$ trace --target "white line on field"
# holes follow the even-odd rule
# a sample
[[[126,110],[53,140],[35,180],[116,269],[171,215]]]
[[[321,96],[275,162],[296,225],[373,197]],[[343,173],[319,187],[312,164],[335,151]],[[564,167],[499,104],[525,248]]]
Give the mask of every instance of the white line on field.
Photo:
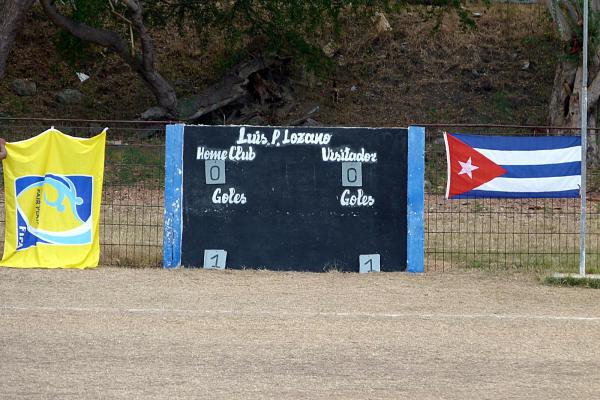
[[[174,315],[178,314],[187,315],[220,315],[253,316],[294,317],[324,317],[357,318],[402,319],[484,319],[511,320],[531,320],[554,321],[581,321],[600,322],[600,317],[588,316],[568,316],[540,315],[514,314],[502,314],[486,313],[464,314],[424,313],[388,313],[366,312],[301,312],[281,310],[248,311],[240,310],[206,310],[159,308],[122,308],[100,307],[58,307],[36,306],[0,306],[0,311],[50,312],[112,313],[123,314],[153,314]]]

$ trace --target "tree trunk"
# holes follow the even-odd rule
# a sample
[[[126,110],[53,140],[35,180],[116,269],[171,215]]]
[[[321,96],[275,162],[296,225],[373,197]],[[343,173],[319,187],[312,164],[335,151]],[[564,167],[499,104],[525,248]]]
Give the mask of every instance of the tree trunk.
[[[549,110],[549,121],[552,126],[566,126],[570,114],[571,116],[570,103],[570,98],[573,93],[577,69],[577,64],[572,62],[563,61],[558,64],[556,69],[553,87],[553,91],[551,96]]]
[[[19,31],[21,30],[24,17],[33,4],[34,0],[0,0],[0,80],[4,75],[7,59],[16,37]]]
[[[551,125],[570,128],[581,128],[581,111],[580,94],[582,79],[582,67],[575,62],[569,61],[562,61],[557,67],[555,75],[553,90],[550,102],[550,108],[549,121]],[[600,89],[600,78],[597,73],[592,82],[588,87],[588,109],[587,122],[588,128],[595,128],[597,125],[596,119],[598,102],[598,89]],[[588,130],[588,165],[592,167],[600,167],[600,135],[597,135],[595,131]]]
[[[53,0],[40,0],[46,14],[56,24],[82,40],[91,42],[107,48],[118,54],[133,70],[139,74],[148,85],[155,96],[160,106],[166,110],[171,117],[177,117],[177,99],[175,91],[171,84],[154,68],[154,51],[151,38],[144,25],[141,6],[139,0],[122,0],[130,10],[132,27],[139,36],[141,44],[141,55],[133,54],[127,43],[114,32],[101,29],[77,22],[60,13],[56,8]]]

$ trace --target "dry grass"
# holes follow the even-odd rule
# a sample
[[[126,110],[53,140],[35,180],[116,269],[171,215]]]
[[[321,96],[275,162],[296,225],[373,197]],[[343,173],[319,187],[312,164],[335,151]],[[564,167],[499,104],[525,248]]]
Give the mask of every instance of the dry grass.
[[[103,194],[103,203],[101,213],[101,230],[100,234],[101,252],[101,264],[123,266],[154,267],[162,265],[163,240],[163,225],[164,189],[148,189],[139,184],[138,186],[119,186],[106,188]]]
[[[488,199],[447,201],[442,195],[427,195],[425,207],[426,237],[425,241],[426,271],[446,271],[461,267],[508,270],[512,269],[571,272],[577,271],[579,246],[579,204],[577,199],[503,200]],[[100,226],[101,264],[119,266],[157,267],[162,265],[163,240],[163,190],[133,187],[107,187],[104,192]],[[588,202],[588,219],[587,256],[589,272],[597,271],[600,263],[600,202],[593,200]],[[0,249],[3,242],[4,230],[0,231]],[[4,221],[4,207],[0,211],[0,221]]]
[[[579,258],[579,232],[580,228],[578,199],[553,199],[499,200],[489,199],[448,201],[441,195],[429,195],[426,202],[426,250],[432,270],[444,270],[447,264],[479,268],[521,268],[546,271],[577,271]],[[600,217],[597,211],[598,203],[590,200],[587,218],[587,254],[590,271],[597,270],[600,257]],[[439,267],[436,261],[441,261]]]
[[[387,15],[393,29],[389,35],[375,37],[372,23],[348,17],[339,37],[331,37],[315,32],[314,41],[323,44],[333,41],[337,51],[334,57],[337,68],[321,78],[299,73],[294,78],[297,82],[297,99],[289,115],[264,116],[273,124],[285,124],[318,105],[321,111],[316,119],[327,125],[366,126],[403,126],[417,122],[483,122],[544,123],[554,72],[556,43],[542,5],[519,5],[493,4],[489,7],[475,5],[470,8],[483,13],[475,31],[462,31],[455,15],[447,15],[436,33],[435,19],[427,18],[427,8],[407,8],[395,15]],[[0,83],[0,111],[16,116],[49,116],[118,119],[134,118],[154,103],[153,97],[140,79],[116,57],[108,52],[98,53],[95,60],[71,67],[55,54],[53,40],[56,30],[37,9],[28,21],[26,31],[19,39],[14,53],[5,78]],[[205,32],[202,39],[194,29],[169,27],[166,31],[153,31],[159,69],[174,85],[180,97],[199,92],[218,78],[224,64],[231,55],[226,42],[216,32]],[[78,88],[87,95],[83,105],[65,107],[55,103],[54,94],[64,87]],[[39,95],[29,98],[20,98],[11,93],[9,86],[14,78],[28,78],[38,82]],[[74,73],[76,69],[91,75],[91,79],[83,84],[79,83]],[[528,60],[532,66],[527,70],[521,70],[522,62]],[[337,102],[333,100],[334,85],[339,94]]]
[[[427,195],[425,208],[426,236],[426,271],[445,271],[459,267],[494,269],[521,269],[539,271],[576,271],[578,264],[579,238],[579,204],[577,199],[515,200],[469,200],[447,201],[440,195]],[[146,266],[159,265],[162,259],[162,208],[143,206],[144,201],[134,201],[139,205],[104,206],[105,214],[103,233],[103,259],[106,265],[139,265]],[[590,272],[595,271],[600,260],[600,216],[597,212],[598,202],[589,201],[587,250]],[[162,201],[162,191],[149,191],[141,195]]]
[[[142,187],[130,186],[132,187],[105,187],[103,193],[103,200],[101,210],[100,233],[100,265],[147,267],[162,267],[163,240],[163,189],[146,189]],[[5,221],[4,192],[0,189],[0,224],[4,225]],[[0,230],[0,251],[3,251],[5,230],[3,226]]]
[[[464,31],[460,26],[457,15],[447,15],[436,32],[436,19],[428,18],[425,8],[410,8],[399,14],[388,16],[393,30],[388,36],[376,38],[371,34],[373,27],[349,21],[339,41],[339,56],[335,59],[341,66],[335,77],[323,81],[318,94],[309,89],[305,95],[307,100],[321,105],[320,117],[325,124],[360,126],[401,126],[413,123],[439,122],[452,123],[515,123],[544,124],[554,75],[557,45],[551,33],[552,29],[542,5],[517,5],[493,4],[489,7],[473,5],[472,9],[482,12],[481,18],[477,19],[477,29]],[[339,102],[333,103],[330,95],[334,84],[339,92]],[[530,61],[530,69],[521,70],[524,61]]]

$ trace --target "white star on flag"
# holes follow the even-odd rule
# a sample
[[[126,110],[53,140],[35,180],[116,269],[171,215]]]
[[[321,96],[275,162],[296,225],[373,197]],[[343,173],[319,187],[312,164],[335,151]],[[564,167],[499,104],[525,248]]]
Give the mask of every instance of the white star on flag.
[[[472,172],[475,170],[479,169],[479,167],[474,165],[472,165],[472,161],[470,156],[468,160],[469,161],[465,162],[458,161],[461,166],[461,170],[458,174],[458,175],[467,174],[472,180]]]

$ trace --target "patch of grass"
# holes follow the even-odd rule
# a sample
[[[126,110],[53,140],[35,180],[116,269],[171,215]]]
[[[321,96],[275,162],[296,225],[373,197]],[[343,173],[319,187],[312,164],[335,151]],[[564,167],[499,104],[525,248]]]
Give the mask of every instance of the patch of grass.
[[[107,157],[106,167],[107,171],[106,178],[113,184],[127,185],[150,181],[155,182],[160,186],[164,180],[164,161],[162,151],[153,147],[133,146],[112,146],[107,148],[106,159]]]
[[[476,200],[446,201],[443,195],[426,195],[426,256],[433,269],[437,269],[437,265],[464,268],[490,270],[525,270],[530,272],[549,273],[557,271],[564,272],[577,272],[579,264],[579,202],[570,199],[546,201],[525,199],[521,200]],[[600,233],[600,222],[598,201],[589,200],[587,245],[586,253],[588,272],[592,274],[600,263],[600,243],[597,238]],[[485,213],[477,206],[476,202],[485,206]]]
[[[445,145],[440,132],[431,140],[426,145],[425,157],[426,157],[425,179],[431,183],[431,189],[430,193],[443,193],[446,186],[446,158]]]
[[[16,96],[12,95],[11,97],[10,95],[9,105],[10,109],[14,111],[13,112],[21,114],[25,114],[29,112],[30,111],[28,106],[24,99],[18,96]]]
[[[482,259],[473,259],[466,262],[466,267],[470,269],[479,269],[481,270],[486,269],[490,267],[490,263]]]
[[[158,267],[162,265],[163,237],[163,201],[161,189],[149,189],[141,187],[108,186],[104,188],[100,227],[101,265]]]
[[[564,277],[560,277],[548,276],[543,280],[544,284],[549,285],[557,286],[578,287],[597,289],[600,289],[600,279],[587,278],[583,277],[570,277],[572,276]]]
[[[578,258],[572,254],[545,254],[543,249],[539,249],[537,253],[527,253],[525,249],[520,248],[508,249],[506,253],[502,252],[497,253],[489,249],[477,248],[475,249],[465,249],[463,253],[456,249],[449,249],[445,252],[439,250],[435,253],[426,250],[426,259],[432,270],[437,270],[437,265],[451,265],[455,267],[475,270],[488,271],[527,271],[527,272],[544,274],[557,271],[574,272],[578,272]],[[593,274],[595,270],[591,267],[587,272]]]
[[[494,109],[498,115],[502,118],[509,118],[512,112],[512,106],[507,93],[502,90],[494,93],[492,97],[493,105]]]
[[[473,203],[472,213],[479,213],[487,211],[487,209],[482,202],[475,200]]]

